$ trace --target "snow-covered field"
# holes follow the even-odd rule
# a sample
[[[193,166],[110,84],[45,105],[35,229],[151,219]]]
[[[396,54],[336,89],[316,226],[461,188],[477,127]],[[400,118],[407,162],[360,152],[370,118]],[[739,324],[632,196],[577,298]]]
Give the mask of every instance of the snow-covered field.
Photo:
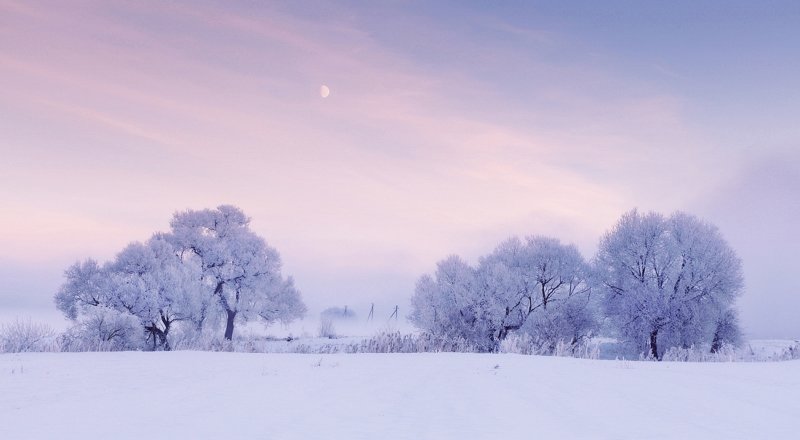
[[[128,439],[449,439],[520,438],[707,439],[798,438],[800,431],[800,361],[749,363],[687,363],[608,361],[498,354],[351,354],[325,355],[192,352],[121,352],[113,353],[33,353],[0,355],[0,439],[76,439],[99,438]]]

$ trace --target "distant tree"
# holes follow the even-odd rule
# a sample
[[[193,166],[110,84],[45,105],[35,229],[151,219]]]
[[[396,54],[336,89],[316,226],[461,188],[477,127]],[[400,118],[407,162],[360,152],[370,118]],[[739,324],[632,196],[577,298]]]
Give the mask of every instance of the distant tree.
[[[473,268],[456,256],[441,261],[434,276],[424,275],[418,282],[412,302],[411,321],[420,328],[435,335],[463,338],[485,349],[494,350],[509,333],[517,331],[531,335],[536,342],[544,347],[554,347],[559,340],[575,343],[589,335],[596,327],[595,315],[589,300],[588,266],[574,246],[563,245],[556,239],[541,237],[529,237],[524,242],[516,238],[509,239],[498,246],[493,253],[481,258],[477,268]]]
[[[281,321],[287,322],[303,316],[306,309],[291,277],[284,279],[281,274],[281,262],[277,251],[249,229],[249,219],[236,207],[224,205],[216,209],[192,210],[176,213],[171,222],[172,232],[163,236],[175,246],[183,262],[198,267],[201,278],[200,307],[194,322],[201,328],[211,313],[220,313],[225,323],[224,338],[232,339],[235,321],[245,322],[258,316],[268,322]]]
[[[323,318],[333,320],[351,320],[356,319],[356,314],[351,308],[345,307],[330,307],[322,311],[320,315],[322,319]]]
[[[657,213],[642,214],[634,210],[625,214],[613,229],[604,236],[600,243],[596,264],[599,283],[605,294],[604,305],[607,314],[622,340],[640,349],[645,349],[653,358],[660,359],[666,349],[673,346],[684,347],[710,343],[715,351],[724,340],[734,340],[739,331],[731,308],[743,285],[740,260],[722,237],[716,227],[687,214],[678,212],[667,218]],[[716,333],[718,342],[713,343]]]

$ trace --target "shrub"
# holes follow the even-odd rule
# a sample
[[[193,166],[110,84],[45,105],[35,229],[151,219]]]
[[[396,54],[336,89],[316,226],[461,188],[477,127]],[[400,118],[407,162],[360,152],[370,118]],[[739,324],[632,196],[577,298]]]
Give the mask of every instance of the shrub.
[[[438,352],[478,352],[482,351],[479,347],[463,338],[437,336],[429,333],[411,334],[402,334],[398,332],[381,332],[370,338],[346,347],[347,352],[352,353],[415,353]]]
[[[87,316],[67,330],[60,338],[61,351],[112,351],[135,350],[141,349],[143,330],[139,319],[131,314],[123,313],[113,309],[101,306],[88,309]]]
[[[800,359],[800,341],[795,341],[794,344],[784,349],[780,354],[776,356],[776,360],[795,360]]]
[[[695,346],[691,346],[687,348],[677,347],[672,347],[665,352],[662,358],[663,361],[692,362],[731,362],[744,360],[743,355],[734,345],[725,343],[712,352],[708,345]]]
[[[56,343],[55,331],[49,325],[38,323],[34,323],[30,319],[26,320],[16,319],[14,322],[0,326],[0,352],[12,353],[29,352],[58,351],[58,347]]]
[[[600,354],[599,345],[596,341],[584,338],[571,343],[561,339],[554,344],[548,341],[543,342],[525,333],[512,333],[500,343],[498,352],[503,353],[511,353],[529,355],[550,355],[562,357],[571,357],[587,359],[598,359]]]
[[[333,321],[331,318],[323,316],[320,321],[318,332],[318,337],[324,338],[333,339],[337,337]]]

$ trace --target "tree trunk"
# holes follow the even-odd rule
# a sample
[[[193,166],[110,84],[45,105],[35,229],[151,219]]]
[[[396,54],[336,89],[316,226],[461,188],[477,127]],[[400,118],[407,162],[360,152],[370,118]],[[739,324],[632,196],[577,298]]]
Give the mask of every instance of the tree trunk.
[[[657,340],[658,330],[656,329],[657,330],[653,330],[650,334],[650,348],[652,356],[656,359],[660,361],[658,354]]]
[[[167,351],[171,351],[171,347],[169,343],[168,337],[169,329],[170,331],[171,322],[162,318],[163,321],[165,325],[165,329],[161,332],[160,336],[161,340],[161,346],[162,344],[164,350]]]
[[[719,337],[719,333],[720,332],[716,331],[713,338],[710,351],[712,353],[716,353],[721,347],[721,338]]]
[[[169,327],[164,330],[159,329],[155,324],[153,324],[144,328],[149,333],[148,340],[152,338],[153,343],[152,350],[155,351],[160,347],[166,351],[172,350],[168,341],[168,335]]]
[[[234,327],[234,320],[236,315],[236,311],[227,310],[227,319],[225,332],[224,337],[227,340],[232,340],[232,336]]]

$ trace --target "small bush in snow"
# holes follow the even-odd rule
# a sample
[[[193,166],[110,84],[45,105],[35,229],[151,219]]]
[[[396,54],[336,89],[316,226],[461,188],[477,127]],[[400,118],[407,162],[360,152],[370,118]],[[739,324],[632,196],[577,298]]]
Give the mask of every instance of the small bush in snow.
[[[320,322],[318,332],[318,337],[324,338],[333,339],[337,337],[333,321],[331,318],[323,316]]]
[[[730,344],[723,344],[713,352],[710,350],[709,346],[692,346],[687,348],[677,347],[672,347],[665,352],[662,358],[663,361],[694,362],[730,362],[742,360],[742,354],[738,351],[736,347]]]
[[[550,355],[562,357],[571,357],[589,359],[598,359],[600,351],[598,342],[587,339],[582,339],[574,343],[570,343],[562,339],[557,341],[553,347],[549,341],[542,342],[525,333],[514,333],[505,338],[500,344],[499,348],[499,352],[504,353],[510,353],[530,355]]]
[[[347,352],[354,353],[414,353],[437,352],[478,352],[482,351],[481,347],[463,338],[438,336],[429,333],[411,334],[402,334],[398,332],[382,332],[357,344],[352,344],[347,347]]]
[[[346,352],[346,347],[341,345],[331,344],[316,345],[302,344],[298,344],[287,349],[287,352],[302,354],[332,354],[337,353]]]
[[[27,352],[58,351],[58,349],[55,338],[55,331],[49,326],[45,324],[35,323],[29,319],[25,321],[18,319],[11,323],[0,326],[0,352],[12,353]]]
[[[248,338],[237,338],[232,341],[227,340],[221,337],[217,334],[206,331],[197,332],[190,329],[182,329],[182,331],[176,332],[172,345],[174,350],[191,350],[221,352],[256,352],[263,351],[255,348],[255,343],[252,337]]]
[[[142,348],[143,338],[143,330],[139,319],[133,315],[102,306],[98,306],[87,310],[86,314],[60,337],[61,351],[113,351],[138,350]]]
[[[537,347],[530,335],[523,333],[513,333],[505,338],[499,345],[498,352],[503,353],[507,353],[529,355],[537,354]]]
[[[777,356],[775,360],[793,360],[800,359],[800,341],[795,341],[793,345],[790,346],[785,349]]]

